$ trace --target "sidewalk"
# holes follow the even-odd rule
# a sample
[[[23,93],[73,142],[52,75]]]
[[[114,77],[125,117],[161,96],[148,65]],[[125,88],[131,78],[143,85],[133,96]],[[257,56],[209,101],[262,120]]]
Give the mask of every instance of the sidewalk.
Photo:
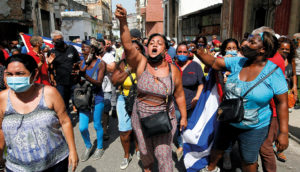
[[[289,114],[289,134],[290,138],[297,142],[299,145],[300,143],[300,109],[294,109],[293,108],[292,113]]]

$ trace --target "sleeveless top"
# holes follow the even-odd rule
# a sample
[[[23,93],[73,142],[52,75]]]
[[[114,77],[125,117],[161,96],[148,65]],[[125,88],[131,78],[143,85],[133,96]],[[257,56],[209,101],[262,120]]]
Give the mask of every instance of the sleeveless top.
[[[18,113],[12,106],[10,98],[10,89],[8,93],[7,105],[2,124],[2,128],[4,135],[7,148],[6,167],[12,171],[16,172],[35,171],[42,171],[51,167],[68,157],[69,153],[68,146],[60,129],[61,127],[60,123],[55,111],[47,107],[44,98],[44,88],[43,86],[42,95],[40,101],[36,108],[32,112],[25,114]]]
[[[146,117],[159,112],[166,109],[167,105],[165,102],[167,96],[168,96],[169,106],[169,114],[173,119],[174,109],[174,103],[173,99],[174,87],[174,82],[172,79],[172,91],[171,88],[171,80],[169,75],[165,77],[157,77],[148,72],[147,67],[146,68],[144,72],[143,72],[139,78],[137,83],[138,93],[136,101],[137,105],[137,109],[136,110],[140,112],[140,114],[141,118]]]
[[[92,89],[94,94],[95,104],[99,104],[99,103],[104,101],[104,94],[102,89],[102,85],[101,87],[97,87],[93,85],[93,88]],[[99,69],[99,63],[102,62],[98,59],[93,68],[88,70],[87,68],[86,73],[89,77],[90,77],[95,80],[97,80]],[[82,69],[86,65],[85,60],[83,60],[83,64]],[[93,74],[94,72],[94,76]]]

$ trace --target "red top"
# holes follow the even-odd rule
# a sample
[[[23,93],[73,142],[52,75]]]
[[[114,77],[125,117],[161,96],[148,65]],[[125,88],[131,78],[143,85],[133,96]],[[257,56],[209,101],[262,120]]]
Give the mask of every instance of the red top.
[[[35,81],[35,83],[47,85],[51,85],[49,81],[48,70],[48,65],[47,65],[45,57],[43,55],[44,61],[45,61],[41,67],[37,81]],[[33,57],[37,64],[39,64],[41,60],[40,59],[37,55],[37,53],[33,51],[31,51],[28,53],[27,54],[32,56]]]
[[[168,63],[172,64],[173,63],[172,59],[170,55],[166,53],[165,55],[165,59]]]
[[[285,73],[285,64],[284,60],[281,55],[277,52],[272,58],[268,58],[268,60],[269,60],[278,66],[279,66],[279,67],[282,71],[284,75]],[[273,98],[270,102],[270,105],[273,112],[273,117],[277,117],[276,106]]]

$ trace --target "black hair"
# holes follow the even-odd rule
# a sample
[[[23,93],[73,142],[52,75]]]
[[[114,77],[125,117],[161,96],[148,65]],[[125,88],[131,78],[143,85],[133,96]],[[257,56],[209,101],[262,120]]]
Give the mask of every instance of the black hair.
[[[265,49],[265,52],[264,57],[266,58],[270,58],[274,56],[278,49],[278,41],[276,37],[270,33],[268,32],[263,32],[263,45]]]
[[[97,41],[102,43],[104,47],[106,44],[104,39],[98,39]]]
[[[169,46],[168,41],[164,35],[158,33],[154,33],[152,34],[151,34],[148,40],[148,42],[146,46],[148,47],[148,46],[151,41],[155,36],[159,36],[163,38],[164,40],[164,42],[166,49],[169,49]]]
[[[5,63],[5,58],[4,53],[1,49],[0,52],[0,64],[4,65]]]
[[[140,49],[143,56],[145,56],[145,49],[143,45],[138,41],[136,40],[132,40],[132,43],[134,43],[138,45]]]
[[[237,48],[237,50],[241,49],[239,47],[238,41],[237,40],[233,38],[228,38],[230,39],[226,39],[225,42],[224,40],[220,48],[220,51],[223,57],[224,56],[226,55],[226,48],[229,43],[234,42],[236,44]]]
[[[184,42],[180,42],[177,46],[176,50],[176,54],[179,47],[180,46],[184,45],[184,47],[185,45],[188,51],[188,45],[186,41],[182,41]]]
[[[5,63],[5,67],[7,68],[10,63],[13,62],[18,62],[22,63],[29,72],[34,76],[35,74],[35,69],[39,68],[38,67],[36,62],[32,56],[25,54],[17,54],[12,56],[11,56],[7,59]]]
[[[288,62],[291,63],[292,63],[292,59],[294,58],[296,53],[295,51],[295,47],[294,43],[291,39],[284,37],[282,37],[278,39],[278,49],[280,48],[282,43],[286,43],[290,44],[290,52],[287,58]]]
[[[240,41],[240,45],[244,42],[249,40],[245,38]]]
[[[204,47],[208,46],[207,45],[207,38],[204,36],[197,36],[194,42],[196,44],[197,48],[199,48],[198,45],[199,38],[200,40],[202,38],[204,41]]]

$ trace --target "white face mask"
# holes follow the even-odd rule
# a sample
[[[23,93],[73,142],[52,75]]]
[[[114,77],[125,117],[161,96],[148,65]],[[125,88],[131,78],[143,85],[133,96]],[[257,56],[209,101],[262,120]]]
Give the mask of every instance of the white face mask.
[[[89,54],[86,60],[84,61],[87,63],[89,63],[93,58],[93,54]]]

